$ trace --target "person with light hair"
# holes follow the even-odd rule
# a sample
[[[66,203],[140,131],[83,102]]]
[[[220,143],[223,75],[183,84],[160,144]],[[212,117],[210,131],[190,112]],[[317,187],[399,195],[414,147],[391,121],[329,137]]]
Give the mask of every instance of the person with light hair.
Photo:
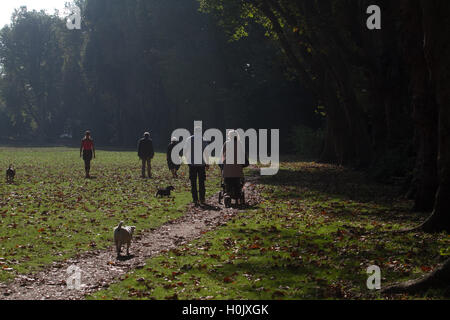
[[[222,148],[220,166],[222,170],[222,175],[224,182],[225,190],[227,194],[236,194],[240,189],[241,184],[244,178],[244,168],[249,165],[249,161],[245,151],[244,145],[242,143],[238,131],[234,130],[230,130],[227,135],[227,140]]]
[[[230,178],[244,178],[243,169],[248,163],[248,159],[245,152],[245,149],[241,141],[238,131],[234,130],[230,130],[227,135],[227,140],[224,145],[222,149],[222,155],[220,163],[223,170],[223,176],[225,179]]]
[[[173,178],[178,178],[178,174],[177,173],[180,167],[180,165],[175,164],[172,160],[172,152],[175,147],[176,146],[177,146],[179,142],[178,138],[174,137],[173,136],[167,150],[167,162],[169,170],[172,174]]]

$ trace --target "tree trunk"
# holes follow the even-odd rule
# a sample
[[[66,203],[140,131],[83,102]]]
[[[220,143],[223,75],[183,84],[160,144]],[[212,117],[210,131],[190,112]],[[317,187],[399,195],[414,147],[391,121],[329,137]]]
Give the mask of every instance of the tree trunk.
[[[422,0],[425,41],[425,52],[429,74],[435,88],[435,92],[438,111],[439,123],[439,143],[438,168],[439,186],[436,197],[434,206],[434,210],[430,218],[422,225],[422,229],[427,232],[434,232],[445,231],[450,232],[450,120],[450,47],[449,43],[450,25],[450,1],[446,0],[438,0],[432,1],[426,0]]]
[[[328,114],[327,119],[326,135],[325,137],[324,146],[320,156],[320,160],[319,161],[323,163],[336,163],[337,161],[335,146],[334,141],[334,126],[333,121],[334,121]]]
[[[436,288],[443,288],[450,287],[450,259],[440,266],[433,272],[417,280],[412,280],[402,283],[395,285],[389,286],[381,291],[386,294],[409,293],[417,293],[425,291],[431,287]]]
[[[434,205],[436,192],[438,187],[437,170],[437,145],[438,141],[437,124],[438,123],[436,105],[429,95],[424,97],[414,96],[415,100],[413,104],[414,108],[414,118],[418,132],[419,146],[420,150],[418,154],[415,182],[415,204],[413,210],[422,212],[431,211]]]
[[[330,67],[335,69],[335,78],[341,97],[340,105],[342,109],[341,113],[343,118],[340,122],[346,127],[344,130],[348,131],[348,134],[343,141],[343,147],[342,164],[347,165],[354,165],[357,167],[368,167],[371,162],[372,147],[367,129],[367,123],[364,118],[362,109],[358,104],[352,84],[348,70],[343,59],[333,59],[331,56],[329,60],[334,60],[334,62]]]
[[[387,133],[386,119],[385,108],[383,108],[384,104],[384,100],[380,93],[384,92],[382,87],[378,85],[372,84],[371,96],[373,101],[374,101],[370,116],[371,118],[370,125],[370,129],[371,141],[373,148],[373,163],[376,163],[381,156],[384,155],[387,149],[387,138],[386,131]]]
[[[402,39],[403,55],[410,70],[411,83],[410,88],[412,99],[413,119],[415,127],[415,142],[417,154],[413,180],[409,191],[407,197],[415,200],[414,211],[432,211],[438,186],[437,171],[438,137],[438,119],[436,102],[429,75],[423,47],[423,16],[420,0],[404,0],[401,4],[403,9],[401,17],[403,21]]]
[[[348,122],[343,109],[342,102],[339,101],[335,93],[336,91],[330,81],[327,86],[327,89],[324,94],[324,100],[327,112],[327,124],[328,122],[327,131],[328,129],[327,135],[326,148],[322,156],[321,161],[326,162],[334,162],[340,165],[348,165],[355,158],[354,147],[352,144],[352,140],[351,127]]]

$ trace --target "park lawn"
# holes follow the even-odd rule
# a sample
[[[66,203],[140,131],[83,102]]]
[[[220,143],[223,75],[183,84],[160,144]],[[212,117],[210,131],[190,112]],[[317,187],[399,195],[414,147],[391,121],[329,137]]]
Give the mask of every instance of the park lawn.
[[[448,234],[430,235],[421,233],[393,234],[388,232],[414,226],[425,218],[427,214],[414,214],[409,212],[411,202],[400,200],[400,187],[369,183],[363,174],[332,166],[291,160],[283,164],[278,176],[261,178],[259,188],[265,199],[258,207],[242,211],[233,221],[196,241],[148,260],[145,267],[129,274],[108,288],[87,298],[91,299],[257,299],[376,299],[389,298],[367,289],[367,268],[371,265],[379,265],[382,273],[382,286],[392,282],[419,277],[444,260],[441,251],[449,248],[450,240]],[[396,296],[401,299],[444,298],[444,291],[430,291],[424,296]]]
[[[18,275],[37,271],[54,262],[64,260],[82,252],[109,248],[113,243],[113,229],[122,219],[126,224],[137,226],[137,233],[157,227],[184,214],[188,204],[192,201],[186,167],[181,167],[179,180],[172,179],[167,167],[165,154],[157,154],[153,162],[153,179],[141,179],[140,163],[135,152],[127,152],[97,151],[97,159],[93,160],[90,180],[84,179],[84,163],[79,157],[79,150],[67,148],[0,148],[0,168],[6,169],[9,163],[13,163],[18,171],[13,185],[5,184],[4,176],[0,182],[0,283]],[[175,197],[168,199],[155,199],[156,188],[175,186]],[[219,182],[218,177],[210,177],[207,183],[209,196],[218,190]]]

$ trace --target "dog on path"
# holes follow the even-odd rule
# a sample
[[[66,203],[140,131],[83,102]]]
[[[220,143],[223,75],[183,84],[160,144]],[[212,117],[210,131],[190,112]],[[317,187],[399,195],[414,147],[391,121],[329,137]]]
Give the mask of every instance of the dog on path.
[[[13,183],[14,181],[14,179],[16,172],[13,166],[11,165],[9,165],[9,167],[6,171],[6,179],[7,183]]]
[[[159,197],[158,196],[162,197],[166,196],[164,197],[170,197],[171,191],[175,190],[176,189],[172,186],[170,186],[165,189],[159,189],[156,194],[155,197]]]
[[[117,256],[120,258],[122,245],[126,244],[127,246],[127,256],[129,256],[129,249],[130,247],[133,234],[136,228],[135,226],[123,226],[124,222],[122,220],[114,230],[114,240],[116,247],[117,252]]]

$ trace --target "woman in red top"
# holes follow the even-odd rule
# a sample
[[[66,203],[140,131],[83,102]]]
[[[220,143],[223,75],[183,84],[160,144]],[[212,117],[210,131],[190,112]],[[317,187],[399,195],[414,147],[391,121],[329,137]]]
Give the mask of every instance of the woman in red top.
[[[91,135],[90,131],[86,131],[85,136],[82,140],[81,142],[80,153],[80,157],[83,157],[84,163],[85,161],[85,166],[86,178],[90,178],[90,163],[93,157],[95,160],[95,151],[94,142],[92,138],[91,139]]]

